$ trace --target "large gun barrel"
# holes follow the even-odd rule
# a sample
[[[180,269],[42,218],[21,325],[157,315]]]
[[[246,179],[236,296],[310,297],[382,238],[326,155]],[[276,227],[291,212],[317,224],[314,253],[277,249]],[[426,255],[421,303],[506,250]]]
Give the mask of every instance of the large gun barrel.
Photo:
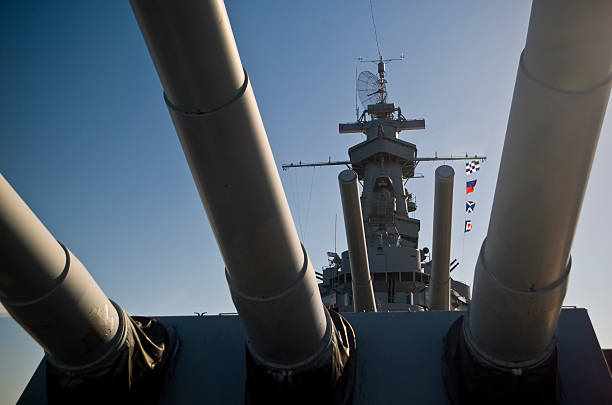
[[[131,0],[132,6],[160,78],[168,107],[225,263],[227,279],[234,302],[245,327],[249,351],[258,361],[274,367],[290,368],[307,363],[320,356],[329,348],[332,325],[322,304],[313,268],[299,240],[249,80],[240,60],[223,1],[165,1]]]
[[[354,310],[357,312],[365,312],[376,311],[376,305],[369,268],[368,257],[361,206],[357,183],[357,173],[352,170],[344,170],[338,175],[345,225],[351,271],[351,276]]]
[[[45,358],[46,393],[49,403],[103,403],[121,398],[142,398],[158,389],[176,340],[165,326],[155,320],[142,317],[132,318],[116,304],[110,301],[77,257],[62,244],[58,242],[4,178],[0,174],[0,301],[16,321],[37,341],[47,354]],[[142,391],[137,389],[148,385],[150,389]]]
[[[470,354],[459,361],[464,370],[448,368],[457,375],[467,396],[493,403],[499,400],[514,402],[527,398],[533,402],[551,403],[559,398],[556,333],[561,306],[565,295],[571,264],[570,250],[609,97],[612,74],[612,1],[534,0],[525,48],[521,55],[487,236],[482,245],[475,272],[473,296],[466,323],[450,329],[447,342],[455,341],[454,336],[462,336],[457,347],[448,346],[447,356],[462,352],[456,348],[467,347]],[[516,383],[515,378],[521,378],[521,384]]]
[[[80,367],[98,360],[110,350],[116,342],[121,317],[118,310],[105,295],[76,256],[56,240],[5,179],[0,174],[0,300],[12,316],[43,348],[53,363],[61,367]]]
[[[433,310],[450,310],[450,261],[451,243],[454,173],[453,167],[442,165],[435,170],[435,187],[434,208],[432,250],[432,261],[431,278],[429,286],[430,302],[429,308]]]
[[[577,2],[570,0],[538,0],[533,3],[525,50],[521,56],[487,237],[482,247],[475,275],[473,299],[469,315],[469,334],[475,347],[488,357],[504,362],[517,363],[538,361],[550,352],[558,317],[565,293],[570,267],[570,250],[602,123],[609,97],[612,66],[612,2],[595,0]]]

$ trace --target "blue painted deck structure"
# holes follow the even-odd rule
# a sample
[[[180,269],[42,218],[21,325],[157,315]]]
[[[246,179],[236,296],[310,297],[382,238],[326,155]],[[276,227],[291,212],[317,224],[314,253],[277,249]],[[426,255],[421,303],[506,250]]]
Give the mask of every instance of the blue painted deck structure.
[[[441,373],[441,360],[444,337],[453,321],[463,313],[460,312],[435,312],[343,313],[356,330],[357,342],[358,367],[353,404],[447,404]],[[175,328],[181,342],[174,369],[163,392],[160,404],[190,404],[197,403],[220,404],[244,404],[244,333],[238,316],[219,315],[192,317],[160,317],[162,322]],[[562,309],[558,328],[560,373],[563,405],[612,404],[612,379],[586,310],[582,309]],[[46,404],[45,368],[39,366],[18,403],[22,405]]]

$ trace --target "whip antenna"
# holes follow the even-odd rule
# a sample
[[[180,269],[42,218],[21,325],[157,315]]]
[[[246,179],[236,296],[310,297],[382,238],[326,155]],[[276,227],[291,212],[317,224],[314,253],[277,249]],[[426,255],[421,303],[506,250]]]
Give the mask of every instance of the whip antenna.
[[[376,25],[373,11],[373,7],[372,0],[369,0],[370,11],[371,19],[374,31],[375,39],[377,47],[377,50],[379,58],[380,59],[382,60],[382,54],[380,48]]]

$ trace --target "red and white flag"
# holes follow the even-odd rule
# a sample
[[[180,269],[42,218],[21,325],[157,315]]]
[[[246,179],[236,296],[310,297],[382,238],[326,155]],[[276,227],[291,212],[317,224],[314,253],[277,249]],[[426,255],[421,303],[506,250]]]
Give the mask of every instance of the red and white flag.
[[[464,231],[466,233],[472,231],[472,221],[470,220],[465,220],[465,224]]]

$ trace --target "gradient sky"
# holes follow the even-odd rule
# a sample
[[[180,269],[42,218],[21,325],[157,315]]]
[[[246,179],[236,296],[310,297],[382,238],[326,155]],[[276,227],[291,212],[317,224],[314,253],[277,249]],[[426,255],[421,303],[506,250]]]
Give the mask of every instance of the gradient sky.
[[[234,311],[223,274],[223,264],[163,101],[160,85],[127,1],[5,1],[0,2],[0,170],[54,234],[81,258],[107,295],[135,315],[190,315],[195,311],[213,313]],[[453,254],[461,263],[453,277],[471,283],[478,250],[486,232],[520,51],[524,45],[530,9],[530,1],[376,1],[374,5],[383,54],[391,58],[405,52],[406,61],[389,65],[390,99],[400,105],[407,118],[426,118],[427,130],[410,132],[401,137],[418,145],[420,155],[471,152],[489,156],[479,173],[473,233],[463,236],[464,213],[463,163],[456,163]],[[244,65],[249,73],[277,163],[347,158],[347,147],[364,139],[357,135],[338,135],[337,123],[354,120],[354,73],[356,56],[376,56],[367,1],[299,1],[288,3],[259,1],[228,1],[229,15]],[[612,285],[612,275],[608,270],[609,231],[611,227],[609,176],[612,146],[609,119],[605,121],[573,247],[573,268],[565,304],[587,307],[602,346],[612,348],[612,325],[608,322],[612,306],[607,285]],[[341,167],[292,170],[281,174],[299,232],[317,268],[326,263],[325,252],[334,247],[334,217],[338,215],[337,240],[338,251],[346,247],[336,176]],[[11,319],[0,316],[0,403],[14,403],[41,357],[41,351]],[[416,169],[426,177],[409,182],[408,188],[416,194],[421,222],[421,246],[431,246],[434,164],[423,163]],[[359,70],[376,69],[369,65],[358,65]]]

